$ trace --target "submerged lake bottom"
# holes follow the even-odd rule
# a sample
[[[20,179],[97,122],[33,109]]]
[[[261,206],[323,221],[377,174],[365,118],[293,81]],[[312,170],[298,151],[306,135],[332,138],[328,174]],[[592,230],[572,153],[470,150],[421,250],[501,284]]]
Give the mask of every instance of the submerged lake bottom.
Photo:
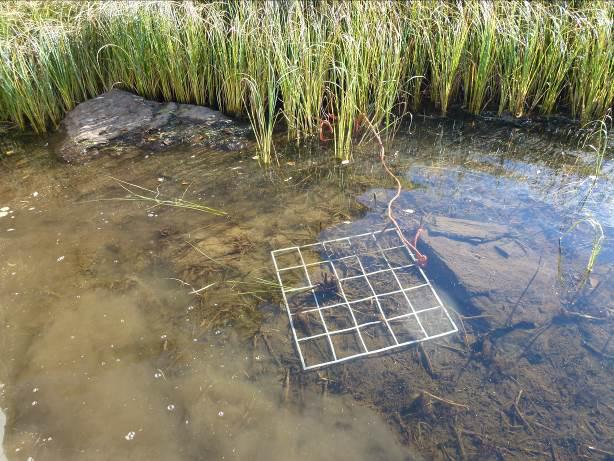
[[[299,359],[270,251],[390,229],[386,211],[396,187],[379,162],[376,144],[359,145],[349,165],[332,160],[330,144],[296,145],[277,139],[278,166],[263,168],[256,162],[254,145],[238,153],[185,145],[147,154],[137,152],[95,159],[83,165],[69,165],[56,160],[52,138],[10,132],[2,142],[0,187],[0,435],[4,433],[2,456],[9,460],[134,459],[337,459],[341,460],[552,459],[613,459],[614,419],[612,312],[614,246],[609,238],[614,230],[613,165],[610,149],[597,176],[594,153],[580,145],[567,127],[518,127],[482,121],[424,119],[404,128],[386,147],[388,163],[404,187],[393,209],[408,239],[423,225],[417,247],[429,257],[424,269],[459,331],[421,343],[306,371]],[[182,199],[224,211],[224,217],[174,206],[156,206],[159,199]],[[300,335],[317,335],[320,320],[303,317],[297,326]],[[322,287],[331,281],[318,272],[314,277]]]

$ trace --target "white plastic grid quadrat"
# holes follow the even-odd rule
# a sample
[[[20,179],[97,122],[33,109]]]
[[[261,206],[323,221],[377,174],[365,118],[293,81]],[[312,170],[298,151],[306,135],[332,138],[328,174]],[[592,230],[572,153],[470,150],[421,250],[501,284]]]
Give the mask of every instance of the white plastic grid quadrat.
[[[291,247],[272,251],[272,256],[290,322],[292,332],[303,369],[308,370],[444,336],[459,331],[422,269],[417,265],[414,254],[401,242],[395,228],[315,243],[299,247]]]

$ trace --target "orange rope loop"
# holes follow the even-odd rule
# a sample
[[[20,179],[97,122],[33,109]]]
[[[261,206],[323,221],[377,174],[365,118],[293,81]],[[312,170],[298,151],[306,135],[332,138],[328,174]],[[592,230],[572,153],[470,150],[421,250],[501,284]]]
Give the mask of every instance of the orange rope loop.
[[[394,216],[392,209],[393,204],[400,196],[402,189],[401,183],[397,176],[392,172],[386,163],[385,158],[385,151],[384,146],[380,137],[368,118],[362,113],[362,119],[368,126],[374,134],[380,148],[380,160],[388,175],[392,177],[396,183],[397,189],[393,198],[388,202],[387,215],[394,226],[400,239],[407,247],[413,251],[416,257],[417,264],[421,267],[425,267],[428,260],[427,256],[421,253],[417,248],[417,243],[420,235],[423,230],[422,225],[418,228],[414,237],[413,243],[406,239],[397,221]]]
[[[334,135],[334,130],[332,125],[329,120],[324,119],[320,121],[319,135],[320,141],[325,142],[330,141],[334,138],[326,138],[324,135],[324,127],[327,127],[332,135]]]

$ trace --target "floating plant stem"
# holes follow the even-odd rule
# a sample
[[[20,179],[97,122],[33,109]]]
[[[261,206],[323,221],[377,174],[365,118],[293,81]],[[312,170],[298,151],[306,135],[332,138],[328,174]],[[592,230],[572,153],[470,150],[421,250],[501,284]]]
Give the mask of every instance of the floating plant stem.
[[[213,214],[219,216],[226,216],[226,212],[197,203],[185,200],[183,197],[179,198],[164,198],[158,189],[153,190],[116,178],[111,178],[123,189],[128,193],[125,197],[109,198],[98,199],[93,201],[134,201],[150,203],[152,208],[164,206],[187,209]]]

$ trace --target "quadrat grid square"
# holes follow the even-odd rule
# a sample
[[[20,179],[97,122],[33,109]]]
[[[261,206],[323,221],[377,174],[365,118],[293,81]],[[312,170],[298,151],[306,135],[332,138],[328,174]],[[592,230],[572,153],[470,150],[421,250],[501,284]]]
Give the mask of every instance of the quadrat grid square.
[[[271,251],[273,260],[290,321],[291,328],[303,368],[307,370],[447,335],[459,330],[410,250],[403,243],[394,228],[306,245]]]

